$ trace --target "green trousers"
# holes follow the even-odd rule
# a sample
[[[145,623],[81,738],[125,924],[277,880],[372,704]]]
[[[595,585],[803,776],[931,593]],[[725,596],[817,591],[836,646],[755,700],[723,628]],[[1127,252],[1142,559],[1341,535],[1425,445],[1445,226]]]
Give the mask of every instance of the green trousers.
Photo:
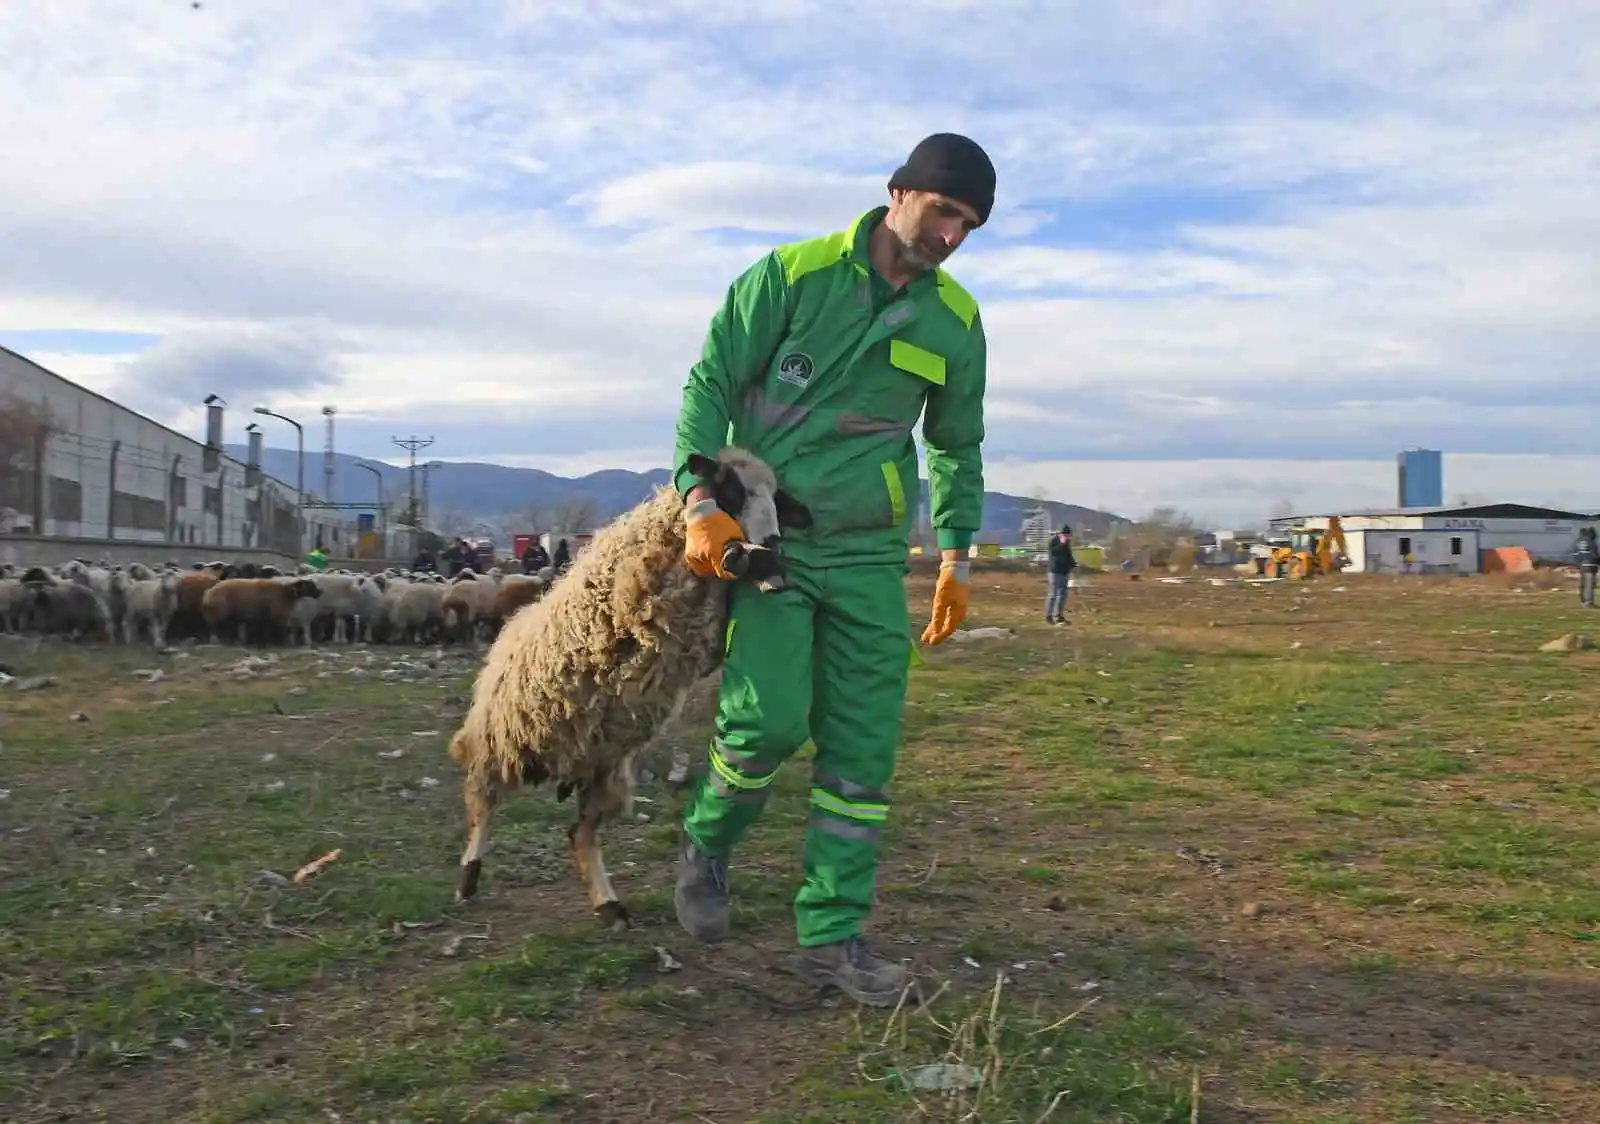
[[[791,564],[791,588],[766,595],[741,582],[731,594],[728,645],[708,766],[687,806],[684,827],[690,839],[707,853],[727,857],[759,814],[781,764],[810,739],[816,746],[804,856],[804,881],[795,899],[797,935],[802,947],[852,938],[872,906],[880,832],[889,812],[885,789],[893,773],[900,739],[911,643],[903,564],[809,569]]]

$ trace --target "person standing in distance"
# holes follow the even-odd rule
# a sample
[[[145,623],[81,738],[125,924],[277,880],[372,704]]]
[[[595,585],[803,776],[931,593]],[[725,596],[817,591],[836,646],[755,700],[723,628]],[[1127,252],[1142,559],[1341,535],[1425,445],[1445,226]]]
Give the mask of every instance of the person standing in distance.
[[[728,638],[708,768],[686,804],[675,898],[679,923],[700,941],[720,941],[729,929],[731,852],[760,812],[780,765],[810,738],[816,748],[801,886],[794,901],[798,975],[872,1005],[895,1004],[910,980],[904,966],[875,952],[861,932],[873,900],[879,839],[887,817],[913,641],[904,584],[920,478],[913,432],[920,417],[929,473],[931,518],[942,557],[925,644],[943,643],[966,618],[970,546],[982,519],[986,342],[977,302],[940,267],[992,211],[996,176],[984,149],[964,136],[943,132],[923,139],[888,181],[889,203],[863,213],[845,230],[773,249],[736,278],[712,319],[701,357],[688,374],[676,430],[675,485],[686,501],[686,563],[697,574],[729,578],[720,565],[727,544],[744,536],[687,469],[690,454],[713,456],[726,444],[747,448],[771,465],[783,487],[811,512],[811,526],[786,528],[782,542],[791,588],[764,594],[742,582],[731,590]]]
[[[1068,606],[1070,576],[1077,565],[1071,542],[1071,526],[1064,524],[1048,545],[1049,567],[1049,586],[1046,609],[1046,622],[1052,624],[1066,624],[1065,612]]]

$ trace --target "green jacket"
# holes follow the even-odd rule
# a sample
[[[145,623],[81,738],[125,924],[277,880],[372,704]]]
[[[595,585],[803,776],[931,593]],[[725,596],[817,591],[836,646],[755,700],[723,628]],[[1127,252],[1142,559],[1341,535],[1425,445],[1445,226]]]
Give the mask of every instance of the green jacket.
[[[846,231],[775,248],[736,279],[710,325],[702,355],[689,372],[677,425],[674,484],[683,495],[696,483],[685,465],[691,452],[713,455],[726,443],[746,447],[772,465],[782,485],[811,509],[815,522],[810,531],[785,530],[785,555],[814,566],[905,561],[920,491],[917,450],[912,435],[919,416],[928,457],[931,520],[941,549],[966,549],[981,524],[984,485],[980,447],[984,434],[982,405],[986,376],[986,341],[976,300],[942,270],[925,273],[896,294],[869,262],[868,235],[888,209],[880,206],[862,216]]]

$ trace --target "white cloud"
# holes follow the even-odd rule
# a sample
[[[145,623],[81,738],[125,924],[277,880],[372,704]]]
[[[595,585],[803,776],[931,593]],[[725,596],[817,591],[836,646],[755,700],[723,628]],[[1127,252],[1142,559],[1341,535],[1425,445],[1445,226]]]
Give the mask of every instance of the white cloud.
[[[837,228],[883,198],[886,176],[923,133],[954,128],[982,139],[1001,170],[995,218],[951,264],[983,301],[991,353],[990,457],[1275,457],[1297,443],[1315,456],[1365,457],[1401,440],[1507,452],[1590,448],[1588,416],[1600,402],[1600,91],[1593,78],[1600,8],[1574,0],[1497,4],[1150,3],[1113,11],[1094,4],[853,4],[850,9],[800,0],[724,5],[504,0],[463,12],[443,1],[136,5],[87,3],[0,7],[0,129],[12,154],[0,176],[0,328],[148,332],[165,338],[146,356],[39,355],[65,374],[192,422],[177,398],[241,370],[280,372],[273,399],[289,410],[338,403],[354,452],[385,453],[386,427],[439,425],[464,457],[540,455],[565,464],[668,445],[677,394],[727,282],[774,241]],[[1118,468],[1176,494],[1185,477]]]
[[[874,177],[842,175],[807,168],[748,162],[709,162],[662,168],[606,183],[592,193],[574,200],[588,209],[589,221],[597,226],[648,224],[677,231],[698,231],[725,228],[779,235],[834,229],[844,216],[851,216],[878,201],[886,181]]]

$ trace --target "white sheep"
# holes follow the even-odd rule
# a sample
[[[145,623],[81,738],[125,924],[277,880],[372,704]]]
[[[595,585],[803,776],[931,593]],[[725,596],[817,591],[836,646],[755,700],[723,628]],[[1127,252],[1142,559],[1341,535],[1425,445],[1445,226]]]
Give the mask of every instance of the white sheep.
[[[129,581],[120,584],[122,611],[121,629],[124,644],[135,645],[141,632],[148,630],[154,647],[159,650],[165,647],[167,629],[178,607],[178,585],[181,574],[169,571],[159,576]],[[145,567],[136,567],[140,571],[149,572]]]
[[[507,793],[523,785],[555,780],[558,800],[577,792],[577,819],[569,830],[572,852],[598,918],[615,928],[629,923],[608,876],[599,845],[600,825],[631,808],[636,755],[675,713],[692,687],[721,664],[725,647],[727,583],[694,575],[684,563],[684,504],[673,489],[664,487],[600,532],[545,596],[512,616],[489,650],[468,712],[449,746],[450,757],[467,772],[462,788],[468,816],[468,840],[461,862],[458,898],[464,900],[476,893],[492,811]],[[770,467],[743,450],[725,448],[716,459],[691,456],[690,469],[711,487],[719,507],[737,519],[750,542],[740,548],[746,576],[766,591],[786,585],[778,547],[780,525],[809,526],[810,512],[779,489]]]

